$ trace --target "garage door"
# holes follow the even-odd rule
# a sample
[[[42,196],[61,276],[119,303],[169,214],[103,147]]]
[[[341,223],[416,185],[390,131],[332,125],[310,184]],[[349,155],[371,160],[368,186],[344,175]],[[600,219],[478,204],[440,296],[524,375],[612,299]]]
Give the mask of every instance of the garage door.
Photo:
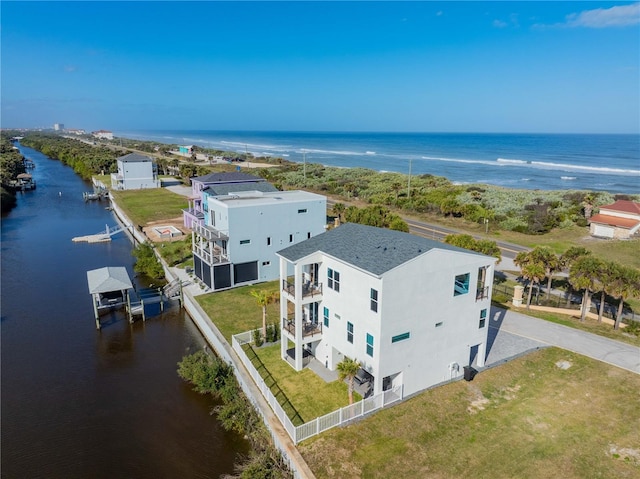
[[[601,237],[606,238],[613,238],[614,234],[614,228],[608,226],[600,225],[593,225],[595,226],[593,234],[593,236]]]

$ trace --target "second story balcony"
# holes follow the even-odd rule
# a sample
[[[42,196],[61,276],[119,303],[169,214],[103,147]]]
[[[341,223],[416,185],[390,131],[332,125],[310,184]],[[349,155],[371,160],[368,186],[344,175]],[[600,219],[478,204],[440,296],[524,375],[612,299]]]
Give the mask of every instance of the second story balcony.
[[[305,282],[302,286],[302,297],[304,298],[318,296],[322,296],[322,283],[317,283]],[[295,298],[295,284],[292,277],[291,279],[282,280],[282,290],[286,292]]]
[[[213,248],[213,250],[207,247],[202,247],[196,244],[193,249],[193,253],[200,257],[204,262],[210,265],[225,263],[228,263],[230,260],[228,256],[221,248],[217,247]]]
[[[317,339],[321,339],[322,331],[322,323],[314,323],[307,321],[302,321],[302,335],[304,340],[311,337],[317,337]],[[295,337],[296,333],[296,327],[294,319],[283,318],[283,329]]]

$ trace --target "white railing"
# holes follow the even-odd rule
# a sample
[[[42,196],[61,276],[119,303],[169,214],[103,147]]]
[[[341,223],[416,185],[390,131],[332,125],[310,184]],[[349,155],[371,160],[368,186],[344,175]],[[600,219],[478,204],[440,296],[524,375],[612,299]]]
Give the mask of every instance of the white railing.
[[[303,440],[335,427],[339,426],[357,418],[394,403],[403,399],[402,384],[391,389],[362,400],[312,420],[299,426],[294,425],[258,372],[255,368],[242,348],[242,345],[253,342],[253,331],[248,331],[232,336],[232,346],[250,375],[295,444],[297,444]]]

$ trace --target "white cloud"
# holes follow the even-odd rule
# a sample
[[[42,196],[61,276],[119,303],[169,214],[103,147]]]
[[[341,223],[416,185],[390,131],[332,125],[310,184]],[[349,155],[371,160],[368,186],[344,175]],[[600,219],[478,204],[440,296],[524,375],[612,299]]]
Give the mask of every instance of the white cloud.
[[[507,25],[507,23],[503,21],[497,19],[492,22],[493,26],[497,28],[505,28]]]
[[[75,72],[77,69],[77,67],[73,65],[68,65],[64,66],[64,71],[67,72]]]
[[[566,16],[566,26],[573,27],[599,28],[616,27],[640,24],[640,2],[621,6],[616,6],[606,9],[601,8],[592,10],[588,10]]]

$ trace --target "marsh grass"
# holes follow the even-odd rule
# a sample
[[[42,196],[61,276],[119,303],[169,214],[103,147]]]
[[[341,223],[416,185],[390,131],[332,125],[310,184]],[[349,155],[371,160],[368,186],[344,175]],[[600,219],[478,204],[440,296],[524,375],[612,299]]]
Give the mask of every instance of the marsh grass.
[[[548,348],[480,373],[472,382],[460,381],[433,389],[347,427],[333,429],[299,444],[299,449],[318,478],[371,478],[410,477],[456,478],[465,477],[492,478],[631,478],[640,476],[640,408],[636,397],[640,387],[640,376],[560,349]],[[567,360],[571,366],[562,370],[555,364]]]

